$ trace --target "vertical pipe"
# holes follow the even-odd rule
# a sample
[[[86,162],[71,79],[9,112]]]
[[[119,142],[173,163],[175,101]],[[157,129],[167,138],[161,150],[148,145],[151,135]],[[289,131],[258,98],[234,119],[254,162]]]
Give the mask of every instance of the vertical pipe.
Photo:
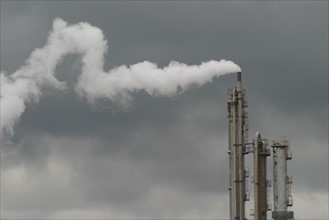
[[[266,220],[267,218],[267,173],[266,169],[267,165],[266,162],[267,156],[269,156],[270,155],[265,141],[262,140],[259,132],[257,132],[255,137],[254,150],[254,212],[255,220]]]
[[[228,133],[228,142],[229,150],[228,148],[229,164],[229,168],[230,172],[229,177],[229,185],[230,205],[230,219],[234,218],[232,217],[234,212],[234,192],[235,192],[233,184],[233,178],[234,174],[233,169],[234,165],[233,160],[235,154],[234,153],[234,148],[232,147],[234,142],[234,134],[235,130],[234,125],[235,125],[234,118],[234,105],[233,94],[230,94],[230,98],[227,104],[228,104],[228,118],[229,122]]]
[[[241,71],[237,75],[237,84],[232,93],[228,102],[229,122],[229,136],[228,140],[229,144],[229,156],[230,178],[229,188],[230,194],[230,220],[245,220],[245,180],[244,157],[244,105],[242,85],[241,76]]]
[[[290,211],[287,211],[287,207],[293,205],[289,201],[289,194],[288,190],[291,186],[290,187],[291,182],[286,180],[288,180],[287,171],[287,160],[292,158],[288,154],[289,145],[288,141],[282,141],[276,142],[272,144],[273,152],[273,178],[274,182],[273,186],[274,190],[274,210],[272,213],[272,218],[276,220],[284,220],[293,219],[294,212]]]
[[[239,209],[239,218],[240,220],[244,220],[245,218],[245,177],[244,156],[244,130],[243,115],[244,111],[243,100],[243,94],[242,85],[241,72],[238,72],[237,75],[237,152],[238,150],[237,160],[238,172],[237,170],[238,178],[238,186],[239,192],[237,196],[238,196],[239,204],[238,203]]]
[[[258,143],[260,140],[260,135],[257,131],[255,138],[254,149],[254,214],[255,220],[259,220],[259,211],[258,213],[259,207],[259,177],[258,173],[259,173],[258,169],[259,165],[259,158],[258,160],[259,152]]]
[[[277,164],[276,169],[277,175],[277,203],[276,210],[279,211],[286,211],[287,209],[287,181],[286,183],[287,175],[287,163],[285,155],[285,148],[281,147],[278,147],[276,151],[277,159]]]

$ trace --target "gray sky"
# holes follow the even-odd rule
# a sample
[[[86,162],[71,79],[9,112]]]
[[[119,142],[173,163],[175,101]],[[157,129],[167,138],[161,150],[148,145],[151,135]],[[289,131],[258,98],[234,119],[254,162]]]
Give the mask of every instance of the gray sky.
[[[91,106],[75,94],[73,87],[81,70],[79,55],[68,55],[57,68],[57,78],[68,83],[69,88],[63,92],[46,90],[38,103],[29,105],[17,125],[10,144],[3,144],[1,154],[1,218],[51,218],[94,218],[207,219],[211,218],[228,219],[228,189],[227,124],[226,90],[235,85],[235,75],[223,76],[199,88],[195,86],[179,96],[155,98],[141,92],[133,94],[133,100],[129,108],[122,110],[109,101],[99,102]],[[295,219],[328,219],[328,1],[293,1],[287,2],[279,1],[261,2],[256,1],[162,2],[140,1],[136,2],[100,1],[1,1],[1,69],[9,73],[18,69],[34,49],[45,45],[54,18],[59,17],[71,24],[84,21],[102,29],[109,46],[105,61],[105,70],[124,64],[129,65],[146,60],[165,66],[172,60],[192,64],[199,64],[204,61],[226,59],[231,60],[240,65],[243,71],[243,81],[248,94],[250,139],[258,129],[266,139],[275,139],[284,136],[292,143],[293,160],[288,162],[288,175],[292,175]],[[253,207],[251,201],[247,203],[248,209]],[[246,159],[251,162],[251,154]],[[253,187],[249,181],[250,192]]]

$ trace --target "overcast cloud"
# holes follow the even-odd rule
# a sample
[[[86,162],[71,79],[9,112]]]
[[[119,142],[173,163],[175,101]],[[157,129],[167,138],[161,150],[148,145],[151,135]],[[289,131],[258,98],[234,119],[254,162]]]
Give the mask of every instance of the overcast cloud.
[[[102,100],[89,105],[83,97],[76,95],[75,88],[82,69],[81,56],[70,53],[56,69],[56,80],[67,82],[67,90],[44,89],[39,101],[28,104],[17,125],[9,144],[2,136],[1,155],[1,218],[32,219],[68,219],[126,218],[137,219],[145,218],[158,219],[228,219],[227,106],[227,90],[235,85],[235,74],[222,76],[202,86],[191,86],[183,93],[173,97],[153,97],[143,90],[132,94],[132,102],[124,108],[109,100]],[[161,67],[167,66],[173,60],[191,65],[198,65],[205,61],[226,59],[231,60],[241,67],[244,86],[247,90],[249,105],[250,140],[256,131],[260,131],[262,136],[271,140],[285,136],[292,144],[293,160],[288,162],[288,174],[293,177],[294,210],[296,219],[328,219],[328,1],[259,2],[255,1],[182,2],[54,1],[1,1],[1,70],[11,74],[24,64],[34,49],[43,47],[52,28],[53,20],[58,17],[72,24],[87,22],[103,31],[104,37],[108,42],[108,50],[104,60],[104,69],[108,70],[121,65],[131,65],[147,60]],[[253,206],[251,201],[247,203],[247,212]],[[247,155],[247,165],[251,164],[251,155]],[[253,187],[249,181],[250,192]]]

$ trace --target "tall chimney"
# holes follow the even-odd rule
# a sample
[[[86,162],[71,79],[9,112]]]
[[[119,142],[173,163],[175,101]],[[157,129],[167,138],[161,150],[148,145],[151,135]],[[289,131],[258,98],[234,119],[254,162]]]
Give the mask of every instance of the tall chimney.
[[[242,87],[241,72],[237,72],[237,82],[236,86],[230,94],[228,102],[228,113],[229,125],[228,129],[229,135],[228,141],[229,149],[228,153],[229,155],[230,179],[229,185],[230,197],[230,220],[245,220],[245,203],[249,198],[246,192],[246,173],[244,160],[245,150],[245,142],[244,144],[246,123],[245,120],[245,96]]]

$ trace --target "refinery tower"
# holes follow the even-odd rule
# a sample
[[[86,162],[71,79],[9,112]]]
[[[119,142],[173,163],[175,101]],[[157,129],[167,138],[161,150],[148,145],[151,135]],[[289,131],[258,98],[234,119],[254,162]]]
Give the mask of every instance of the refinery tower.
[[[245,155],[252,152],[253,153],[254,171],[253,181],[254,187],[254,204],[253,215],[255,220],[267,220],[267,211],[271,210],[268,200],[269,198],[268,187],[270,187],[270,180],[267,179],[267,158],[271,153],[268,140],[262,139],[259,132],[256,133],[255,138],[252,142],[248,143],[248,116],[245,109],[247,106],[246,93],[242,86],[242,81],[241,72],[237,72],[237,85],[231,90],[229,90],[229,99],[227,103],[228,111],[228,146],[229,168],[229,210],[230,220],[246,220],[245,202],[249,200],[249,192],[246,186],[248,182],[249,170],[245,170]],[[272,219],[277,220],[289,220],[294,218],[293,212],[286,209],[292,205],[291,185],[292,181],[287,175],[287,160],[291,159],[291,153],[290,146],[288,141],[277,141],[272,143],[273,155],[273,178],[274,191],[273,195],[274,205],[274,209],[272,213]]]
[[[237,72],[237,85],[232,89],[234,90],[229,90],[228,111],[228,119],[229,123],[228,128],[228,142],[229,148],[228,152],[229,158],[230,177],[229,182],[230,204],[230,219],[243,220],[245,219],[245,203],[248,199],[246,192],[246,173],[245,168],[244,155],[246,151],[245,144],[245,137],[247,127],[245,122],[247,121],[245,109],[246,105],[245,93],[242,86],[241,72]]]

